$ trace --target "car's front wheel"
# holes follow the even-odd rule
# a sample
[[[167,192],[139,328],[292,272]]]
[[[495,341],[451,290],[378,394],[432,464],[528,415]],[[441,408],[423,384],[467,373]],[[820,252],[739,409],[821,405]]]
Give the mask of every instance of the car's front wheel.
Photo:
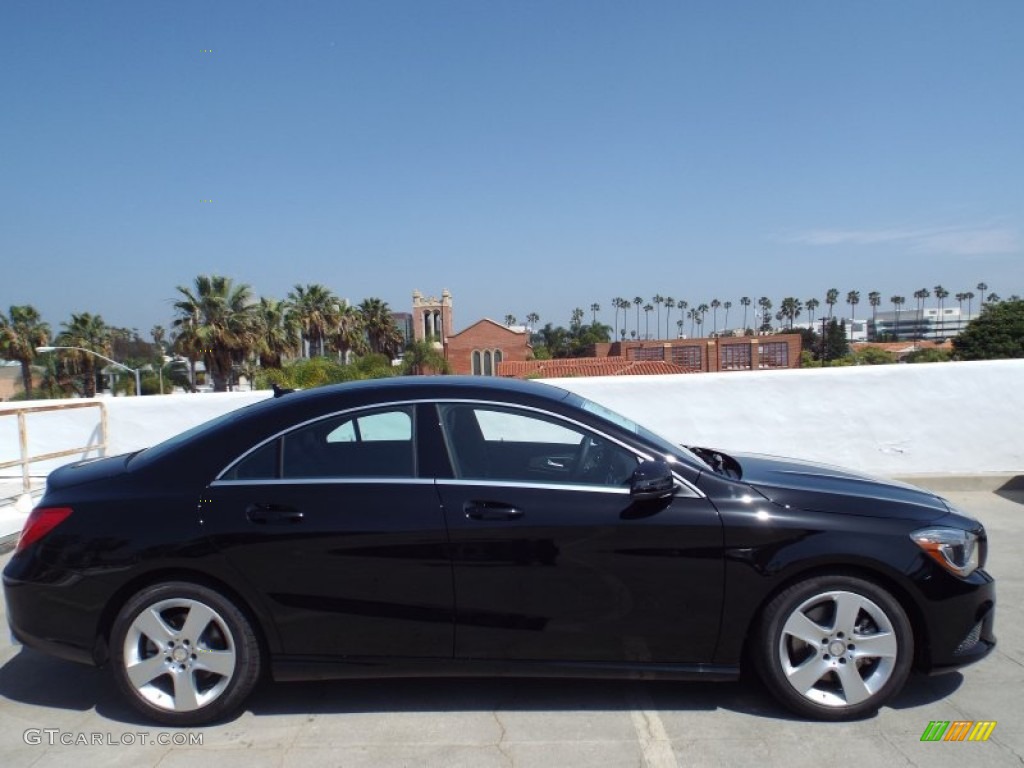
[[[153,720],[178,727],[203,724],[224,718],[235,711],[252,690],[259,677],[261,660],[259,645],[249,620],[230,600],[208,587],[185,582],[173,582],[148,587],[135,595],[121,609],[112,627],[111,644],[113,673],[121,691],[136,708]]]
[[[872,713],[901,689],[909,673],[913,655],[914,638],[910,623],[900,603],[886,590],[870,581],[852,576],[836,575],[814,577],[789,587],[774,598],[764,610],[755,650],[760,675],[776,697],[788,708],[802,715],[825,720],[847,720]]]

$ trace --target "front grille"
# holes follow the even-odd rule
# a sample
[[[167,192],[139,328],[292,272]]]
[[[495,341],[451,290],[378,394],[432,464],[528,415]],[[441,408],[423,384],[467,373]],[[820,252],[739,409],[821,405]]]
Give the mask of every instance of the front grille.
[[[962,655],[971,651],[979,642],[982,630],[982,622],[978,622],[973,627],[954,652],[954,655]]]

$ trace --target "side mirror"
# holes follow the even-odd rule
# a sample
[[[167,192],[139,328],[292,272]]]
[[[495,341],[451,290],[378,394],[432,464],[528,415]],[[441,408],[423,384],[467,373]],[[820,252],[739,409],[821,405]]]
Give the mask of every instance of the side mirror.
[[[677,492],[678,488],[670,466],[667,462],[661,460],[643,461],[632,474],[630,489],[630,495],[632,499],[640,501],[664,499],[671,497]]]

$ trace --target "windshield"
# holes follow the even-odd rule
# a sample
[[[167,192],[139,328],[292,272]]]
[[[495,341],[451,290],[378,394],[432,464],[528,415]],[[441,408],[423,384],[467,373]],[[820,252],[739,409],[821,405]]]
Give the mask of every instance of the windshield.
[[[676,443],[611,409],[573,393],[569,398],[569,402],[619,427],[631,432],[647,442],[653,445],[668,456],[686,459],[695,464],[702,466],[707,464],[701,458],[684,446]]]

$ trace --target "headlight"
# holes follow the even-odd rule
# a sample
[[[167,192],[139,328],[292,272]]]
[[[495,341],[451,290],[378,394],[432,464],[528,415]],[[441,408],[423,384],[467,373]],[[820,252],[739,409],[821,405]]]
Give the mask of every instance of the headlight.
[[[979,566],[979,557],[978,536],[968,531],[953,528],[933,527],[916,531],[909,535],[911,539],[939,564],[956,575],[963,577],[970,576]]]

